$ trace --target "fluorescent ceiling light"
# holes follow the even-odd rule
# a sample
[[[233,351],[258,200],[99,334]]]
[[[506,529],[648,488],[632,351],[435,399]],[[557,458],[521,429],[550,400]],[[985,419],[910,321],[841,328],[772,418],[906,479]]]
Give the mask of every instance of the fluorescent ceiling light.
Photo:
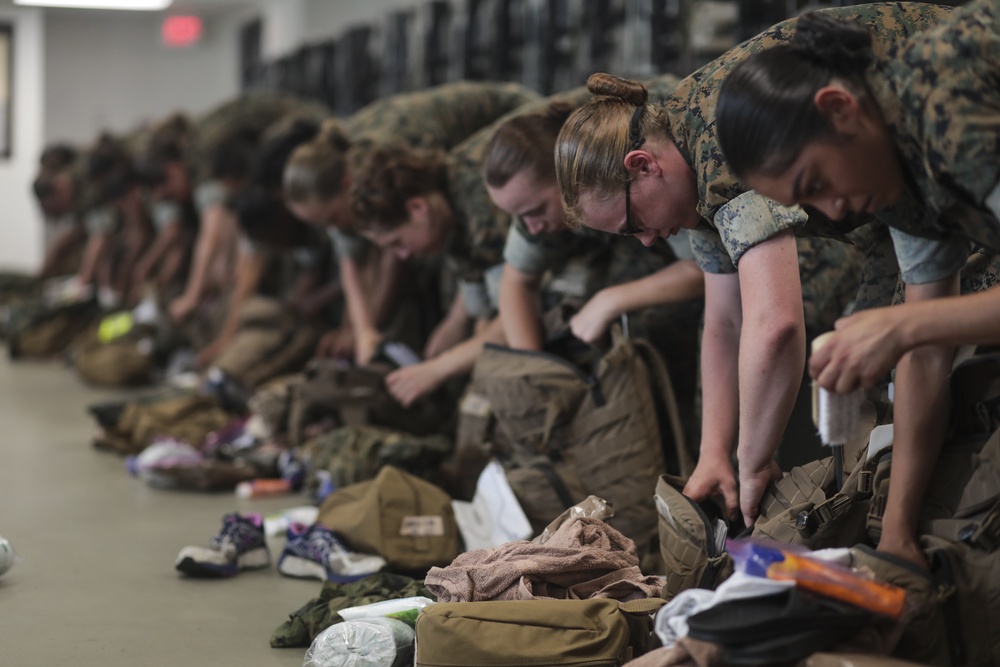
[[[170,6],[174,0],[14,0],[16,5],[69,8],[92,9],[137,10],[155,11],[164,9]]]

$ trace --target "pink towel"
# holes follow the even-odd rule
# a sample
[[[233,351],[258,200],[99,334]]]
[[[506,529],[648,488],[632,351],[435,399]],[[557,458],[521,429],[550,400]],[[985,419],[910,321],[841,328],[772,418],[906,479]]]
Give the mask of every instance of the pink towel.
[[[599,519],[575,518],[563,524],[543,546],[526,541],[512,542],[493,549],[476,550],[462,554],[447,567],[430,569],[424,583],[440,602],[536,599],[582,599],[602,597],[625,601],[660,596],[664,582],[660,577],[642,575],[633,541]]]

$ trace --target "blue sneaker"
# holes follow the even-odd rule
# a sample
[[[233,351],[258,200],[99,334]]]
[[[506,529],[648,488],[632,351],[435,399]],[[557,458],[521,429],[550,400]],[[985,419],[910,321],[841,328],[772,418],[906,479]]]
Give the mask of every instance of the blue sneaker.
[[[359,553],[348,550],[338,538],[334,532],[315,522],[310,526],[306,527],[301,524],[293,524],[287,531],[288,541],[278,561],[278,569],[281,574],[297,578],[313,578],[341,583],[347,583],[361,579],[377,572],[386,565],[386,561],[377,555]]]
[[[187,575],[199,577],[231,577],[246,569],[258,569],[268,567],[271,561],[270,554],[266,543],[262,517],[258,514],[241,515],[237,513],[224,515],[222,529],[210,542],[208,547],[190,546],[181,549],[174,564],[177,570]]]

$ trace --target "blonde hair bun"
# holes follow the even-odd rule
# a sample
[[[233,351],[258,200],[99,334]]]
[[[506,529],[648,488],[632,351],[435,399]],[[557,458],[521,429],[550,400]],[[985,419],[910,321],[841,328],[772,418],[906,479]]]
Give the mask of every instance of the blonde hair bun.
[[[644,105],[648,99],[648,89],[640,82],[622,78],[606,73],[595,73],[588,78],[587,85],[589,91],[596,95],[615,97],[635,106]]]

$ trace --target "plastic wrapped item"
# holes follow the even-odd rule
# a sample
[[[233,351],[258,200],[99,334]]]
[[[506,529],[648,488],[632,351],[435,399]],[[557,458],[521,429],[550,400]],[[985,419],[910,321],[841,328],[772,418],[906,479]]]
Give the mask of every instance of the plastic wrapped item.
[[[204,462],[205,458],[199,451],[187,444],[173,439],[166,439],[155,442],[136,456],[130,457],[126,460],[126,466],[130,473],[143,479],[153,486],[163,488],[171,488],[177,486],[176,480],[162,472],[170,469],[196,466]]]
[[[336,624],[320,633],[306,652],[303,667],[403,667],[413,664],[415,630],[402,621],[388,618],[364,618]]]
[[[423,596],[389,600],[343,609],[336,612],[346,621],[364,618],[390,617],[407,622],[412,626],[415,621],[416,615],[409,612],[418,612],[428,605],[434,604],[434,600]]]
[[[605,500],[591,494],[586,499],[564,511],[543,530],[541,534],[531,541],[536,544],[545,544],[550,538],[564,523],[573,518],[592,518],[604,520],[614,517],[614,507]]]
[[[12,568],[16,559],[16,555],[8,540],[0,536],[0,575],[2,575]]]
[[[904,609],[907,594],[901,588],[866,578],[843,566],[809,557],[807,552],[796,552],[782,545],[749,539],[745,540],[730,540],[727,545],[737,571],[752,575],[778,580],[792,580],[797,587],[895,619],[900,617]]]

